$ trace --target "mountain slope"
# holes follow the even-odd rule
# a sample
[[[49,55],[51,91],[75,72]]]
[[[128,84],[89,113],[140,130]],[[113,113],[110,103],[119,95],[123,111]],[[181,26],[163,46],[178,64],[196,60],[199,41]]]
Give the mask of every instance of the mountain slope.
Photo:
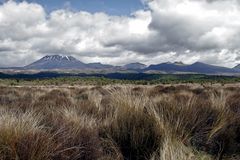
[[[240,64],[238,64],[238,65],[233,68],[233,69],[238,70],[240,70]]]
[[[114,68],[114,66],[110,65],[103,64],[99,63],[91,63],[87,64],[88,68],[93,69],[107,69]]]
[[[167,72],[171,72],[182,71],[184,70],[183,66],[180,66],[173,63],[165,62],[167,63],[163,63],[155,65],[151,65],[144,70],[157,70]]]
[[[216,66],[203,63],[199,62],[197,62],[191,65],[185,66],[186,69],[191,72],[204,73],[233,73],[234,71],[232,69],[224,67]]]
[[[127,64],[123,66],[124,69],[131,70],[139,70],[143,69],[147,67],[145,64],[139,63],[129,63],[131,64]]]
[[[209,74],[226,73],[234,73],[235,71],[229,68],[216,66],[212,65],[204,64],[206,63],[197,62],[196,63],[189,65],[181,65],[174,63],[163,63],[155,65],[151,65],[147,68],[145,69],[146,71],[150,70],[154,70],[161,71],[169,73],[178,72],[183,72],[200,73]]]
[[[83,69],[87,68],[87,65],[84,63],[71,56],[67,56],[53,55],[49,55],[51,56],[46,56],[35,62],[31,64],[24,67],[26,69]]]

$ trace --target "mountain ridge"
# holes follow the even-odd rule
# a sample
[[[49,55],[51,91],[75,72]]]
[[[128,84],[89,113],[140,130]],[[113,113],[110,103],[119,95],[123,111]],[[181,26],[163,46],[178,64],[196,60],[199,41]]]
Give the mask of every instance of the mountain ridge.
[[[196,62],[192,64],[188,65],[179,65],[175,63],[171,63],[167,62],[168,63],[163,63],[155,65],[151,65],[147,68],[144,70],[155,70],[164,71],[168,73],[177,72],[197,73],[211,74],[222,73],[234,73],[237,71],[235,71],[230,68],[225,67],[217,66],[212,65],[200,62]]]
[[[240,65],[237,66],[233,68],[230,68],[212,65],[200,62],[196,62],[192,64],[185,64],[182,62],[168,62],[157,64],[152,64],[148,66],[142,63],[137,62],[133,63],[131,63],[121,66],[117,66],[99,63],[100,62],[92,63],[85,63],[79,60],[72,56],[52,55],[47,55],[32,63],[21,68],[22,67],[17,67],[17,69],[21,70],[107,70],[111,72],[126,71],[136,71],[141,73],[155,71],[155,72],[166,73],[188,73],[211,74],[230,74],[228,73],[234,74],[239,73],[240,75]],[[8,69],[14,69],[14,67],[8,67],[10,68],[5,68]]]
[[[136,70],[143,69],[147,67],[148,66],[142,63],[136,62],[134,63],[130,63],[123,66],[122,67],[126,69],[132,70]]]

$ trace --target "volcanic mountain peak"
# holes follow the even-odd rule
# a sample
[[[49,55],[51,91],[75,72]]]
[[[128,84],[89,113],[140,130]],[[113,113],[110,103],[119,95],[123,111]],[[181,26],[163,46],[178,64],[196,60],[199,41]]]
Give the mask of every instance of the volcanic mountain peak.
[[[87,68],[86,64],[83,63],[75,58],[71,56],[53,55],[47,55],[40,59],[41,60],[36,61],[29,65],[24,67],[26,69],[80,69]]]
[[[43,60],[50,61],[48,60],[53,61],[77,61],[77,59],[71,56],[67,56],[57,55],[48,55],[42,58],[42,60]]]

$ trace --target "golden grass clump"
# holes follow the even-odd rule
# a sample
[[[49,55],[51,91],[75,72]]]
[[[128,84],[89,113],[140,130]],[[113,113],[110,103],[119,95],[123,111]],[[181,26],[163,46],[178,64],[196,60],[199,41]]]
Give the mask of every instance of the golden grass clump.
[[[101,157],[101,144],[95,119],[88,116],[80,113],[78,109],[74,108],[65,108],[57,111],[59,112],[54,114],[53,127],[57,130],[52,130],[51,132],[55,133],[55,138],[58,143],[57,151],[54,155],[55,159],[69,160],[76,159],[92,160]]]
[[[145,159],[149,158],[152,153],[158,148],[161,143],[161,131],[157,128],[157,124],[154,118],[148,114],[148,108],[151,104],[149,102],[146,98],[142,96],[140,97],[132,95],[130,90],[124,89],[121,93],[117,92],[113,92],[111,99],[111,104],[115,109],[113,115],[108,120],[104,126],[102,133],[105,138],[111,138],[117,144],[121,151],[125,159]]]
[[[43,126],[40,125],[41,117],[38,115],[31,112],[21,113],[5,111],[1,111],[0,114],[0,159],[7,160],[18,159],[22,160],[27,159],[41,160],[50,158],[54,151],[54,143],[51,135],[46,132]]]

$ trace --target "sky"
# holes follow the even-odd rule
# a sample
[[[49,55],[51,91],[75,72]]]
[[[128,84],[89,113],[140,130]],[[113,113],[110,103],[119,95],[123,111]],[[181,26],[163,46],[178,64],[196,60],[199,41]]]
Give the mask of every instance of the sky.
[[[45,12],[49,12],[60,9],[70,9],[74,11],[87,11],[93,13],[100,12],[104,12],[108,14],[121,16],[122,15],[128,15],[137,10],[144,8],[144,6],[141,0],[26,0],[26,2],[31,3],[31,2],[40,4],[47,11]],[[23,0],[16,0],[16,2],[23,2]],[[5,2],[7,2],[4,0],[0,0],[0,1]]]
[[[240,5],[239,0],[71,0],[67,1],[61,0],[35,0],[29,1],[0,0],[0,67],[15,66],[24,66],[46,55],[51,55],[55,54],[64,55],[71,55],[86,63],[99,62],[106,64],[119,65],[136,62],[148,64],[156,64],[164,62],[170,62],[181,61],[187,64],[190,64],[198,61],[214,65],[232,67],[240,63]]]

